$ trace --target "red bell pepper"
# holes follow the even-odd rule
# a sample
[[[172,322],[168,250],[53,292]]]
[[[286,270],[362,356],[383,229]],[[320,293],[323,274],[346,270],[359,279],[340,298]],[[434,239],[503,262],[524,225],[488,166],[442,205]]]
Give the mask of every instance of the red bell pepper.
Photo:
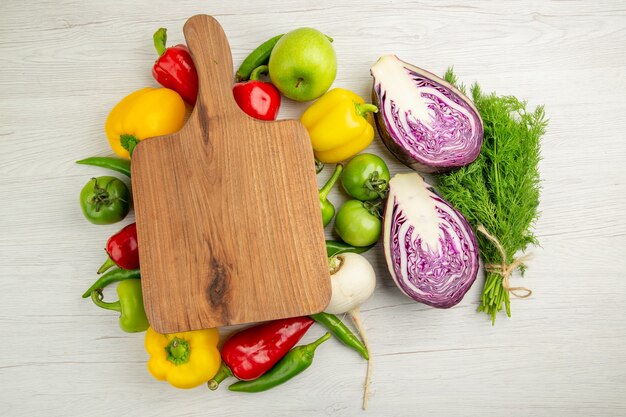
[[[105,250],[108,256],[107,260],[97,272],[102,273],[115,265],[123,269],[130,270],[140,268],[137,237],[136,223],[132,223],[119,231],[108,239]]]
[[[230,376],[246,381],[256,379],[272,368],[302,337],[314,322],[310,317],[299,317],[277,320],[250,327],[234,334],[225,342],[221,350],[222,362],[220,370],[208,383],[210,389],[215,390],[223,380]]]
[[[277,88],[272,84],[268,82],[263,82],[258,80],[259,75],[268,73],[268,68],[265,64],[252,71],[249,81],[237,83],[233,86],[233,92],[235,100],[239,106],[245,113],[254,118],[261,120],[276,120],[281,102],[281,97]]]
[[[166,41],[167,37],[165,28],[160,28],[155,33],[153,37],[155,47],[159,55],[153,67],[152,72],[155,80],[165,87],[173,90],[180,94],[184,101],[193,106],[196,102],[198,90],[198,75],[189,51],[186,45],[180,44],[172,47],[166,48]]]

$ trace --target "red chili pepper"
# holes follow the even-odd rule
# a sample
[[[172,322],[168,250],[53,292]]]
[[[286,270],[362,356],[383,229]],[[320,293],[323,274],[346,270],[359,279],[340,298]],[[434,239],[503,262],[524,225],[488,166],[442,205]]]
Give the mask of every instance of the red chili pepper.
[[[189,51],[186,45],[180,44],[172,47],[166,48],[166,41],[167,37],[165,28],[159,28],[153,36],[155,48],[160,56],[155,63],[152,71],[154,78],[163,86],[171,89],[179,93],[184,100],[193,106],[196,102],[198,90],[198,75]]]
[[[281,97],[277,88],[272,84],[268,82],[263,82],[258,80],[259,74],[267,74],[268,68],[265,64],[252,71],[249,81],[237,83],[233,86],[233,92],[235,100],[239,106],[245,113],[254,118],[261,120],[276,120],[281,101]]]
[[[223,361],[220,370],[208,383],[209,389],[216,390],[220,382],[230,376],[234,376],[241,380],[248,381],[258,378],[273,367],[302,337],[314,322],[311,318],[305,316],[278,320],[265,323],[248,328],[236,333],[227,340],[222,347],[221,354]]]
[[[105,249],[108,255],[108,259],[97,272],[102,273],[111,267],[116,265],[120,268],[130,270],[140,268],[137,237],[136,224],[132,223],[119,231],[108,239]]]

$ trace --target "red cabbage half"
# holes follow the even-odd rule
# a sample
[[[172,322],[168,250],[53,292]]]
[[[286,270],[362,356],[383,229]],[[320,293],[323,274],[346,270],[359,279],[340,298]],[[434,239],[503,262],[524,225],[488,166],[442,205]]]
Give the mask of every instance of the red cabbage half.
[[[373,79],[372,101],[380,109],[376,115],[376,124],[380,135],[388,149],[403,163],[412,168],[425,173],[441,173],[469,164],[477,158],[483,141],[483,123],[478,111],[468,97],[446,81],[429,72],[402,61],[394,55],[388,55],[380,58],[371,68]]]
[[[396,174],[389,183],[389,194],[385,209],[383,240],[386,259],[389,270],[396,284],[406,295],[415,300],[439,308],[449,308],[459,303],[475,281],[479,267],[479,257],[477,241],[473,231],[465,218],[427,184],[419,174],[415,173]]]

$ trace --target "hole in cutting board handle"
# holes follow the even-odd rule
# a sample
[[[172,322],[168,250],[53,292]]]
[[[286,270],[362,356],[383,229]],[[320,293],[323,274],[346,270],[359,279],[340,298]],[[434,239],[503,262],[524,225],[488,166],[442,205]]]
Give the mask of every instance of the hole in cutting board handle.
[[[238,114],[241,112],[235,101],[232,93],[233,79],[233,65],[230,47],[224,31],[218,21],[211,16],[202,14],[193,16],[186,21],[183,30],[186,41],[198,73],[199,87],[197,102],[191,117],[202,117],[197,113],[201,108],[206,116],[214,116]]]

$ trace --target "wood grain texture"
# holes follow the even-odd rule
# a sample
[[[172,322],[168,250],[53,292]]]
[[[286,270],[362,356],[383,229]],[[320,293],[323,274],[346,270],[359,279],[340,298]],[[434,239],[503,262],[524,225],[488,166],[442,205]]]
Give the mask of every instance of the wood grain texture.
[[[144,140],[137,146],[132,159],[132,184],[140,250],[144,303],[151,326],[162,334],[306,315],[324,310],[330,299],[330,279],[327,264],[323,229],[320,220],[313,154],[306,128],[298,121],[261,122],[249,117],[239,109],[232,95],[233,65],[228,41],[219,23],[208,15],[195,15],[184,24],[184,33],[199,75],[198,101],[186,125],[178,133]]]
[[[4,0],[0,17],[0,274],[2,281],[0,324],[0,416],[212,416],[229,417],[290,416],[371,416],[398,417],[422,415],[480,417],[524,416],[605,417],[626,415],[626,218],[626,147],[623,140],[626,124],[626,9],[621,1],[567,1],[355,1],[223,2],[120,0],[100,2]],[[477,313],[482,276],[460,304],[445,312],[416,303],[401,294],[388,275],[380,244],[366,254],[377,272],[378,285],[362,311],[375,362],[369,411],[360,411],[365,362],[334,339],[320,346],[310,369],[279,389],[253,395],[198,389],[180,392],[153,380],[146,370],[143,335],[121,333],[115,315],[97,308],[79,296],[92,283],[103,260],[105,239],[134,218],[112,226],[94,226],[83,220],[78,203],[79,191],[92,175],[106,175],[104,170],[74,164],[86,156],[111,154],[102,128],[108,111],[128,92],[155,84],[149,70],[156,57],[150,36],[159,26],[167,27],[171,45],[184,41],[181,29],[188,16],[208,12],[219,20],[230,40],[235,68],[259,42],[297,27],[312,26],[333,37],[339,65],[335,85],[368,97],[371,88],[370,65],[387,52],[441,75],[450,64],[466,84],[478,79],[485,90],[527,98],[531,106],[544,104],[551,123],[543,142],[541,216],[535,228],[541,244],[523,279],[516,276],[511,281],[533,288],[533,298],[512,301],[512,319],[500,316],[493,328],[487,316]],[[407,172],[376,138],[370,150],[388,161],[392,173]],[[279,118],[297,118],[307,105],[284,100]],[[328,198],[338,207],[347,197],[336,187]],[[308,344],[323,333],[315,325],[301,342]],[[333,171],[329,167],[317,177],[320,185]],[[219,329],[223,338],[234,328]]]

